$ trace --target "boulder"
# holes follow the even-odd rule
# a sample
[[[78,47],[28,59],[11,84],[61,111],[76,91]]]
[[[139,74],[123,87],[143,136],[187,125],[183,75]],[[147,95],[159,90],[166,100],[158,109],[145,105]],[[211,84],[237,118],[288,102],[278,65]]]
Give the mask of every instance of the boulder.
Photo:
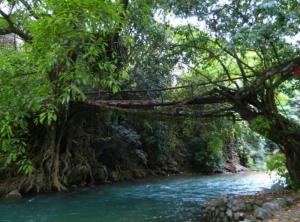
[[[144,178],[146,176],[146,172],[142,169],[135,169],[134,168],[133,173],[134,178]]]
[[[232,210],[228,209],[226,212],[226,214],[228,218],[232,218],[233,214]]]
[[[294,200],[299,200],[300,198],[300,189],[298,192],[293,195],[293,197],[296,199]]]
[[[278,182],[274,184],[271,186],[271,191],[277,191],[284,190],[285,189],[283,185],[280,183]]]
[[[96,169],[94,173],[94,178],[98,181],[102,182],[106,182],[108,178],[108,171],[106,167],[107,166],[102,165],[104,166],[101,166],[97,168]]]
[[[22,199],[22,196],[18,190],[14,190],[5,195],[5,199],[10,200],[17,200]]]
[[[232,210],[235,211],[240,211],[245,209],[246,207],[245,202],[239,199],[235,199],[231,201],[232,205]]]
[[[248,168],[245,167],[239,164],[235,164],[236,172],[242,172],[249,171]]]
[[[240,212],[236,212],[238,213],[234,213],[234,217],[235,221],[239,221],[244,220],[244,213]]]
[[[224,164],[224,169],[229,171],[230,172],[235,173],[240,172],[247,171],[249,170],[245,167],[239,164],[235,163],[230,163],[228,162]]]
[[[135,151],[136,155],[137,155],[144,165],[147,165],[148,159],[147,158],[148,154],[142,150],[140,149],[136,149]]]
[[[113,182],[117,182],[120,181],[120,175],[118,171],[112,171],[111,174],[111,178]]]
[[[285,202],[286,200],[287,205],[292,205],[294,203],[295,199],[291,197],[285,197]]]
[[[218,174],[223,174],[227,173],[227,171],[223,169],[218,168],[214,168],[216,169],[213,169],[213,173]]]
[[[285,207],[288,203],[286,199],[284,198],[278,198],[276,201],[276,203],[278,203],[280,207]]]
[[[235,169],[234,164],[230,163],[225,163],[224,165],[224,169],[229,171],[230,172],[236,173]]]
[[[176,161],[173,159],[169,159],[168,162],[168,166],[171,167],[177,167],[178,165],[177,161]]]
[[[264,220],[271,216],[272,216],[270,212],[267,210],[263,208],[259,207],[257,208],[256,209],[254,213],[255,218],[257,219]]]
[[[280,205],[278,203],[274,202],[267,202],[263,204],[262,207],[263,208],[268,210],[272,212],[273,212],[280,209]]]

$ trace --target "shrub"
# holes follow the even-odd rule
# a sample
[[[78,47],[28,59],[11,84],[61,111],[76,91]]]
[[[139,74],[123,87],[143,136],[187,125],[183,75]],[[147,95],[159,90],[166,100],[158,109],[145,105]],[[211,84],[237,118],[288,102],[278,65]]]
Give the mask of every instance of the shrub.
[[[208,172],[215,168],[217,168],[221,166],[223,162],[222,155],[220,148],[216,150],[216,147],[212,147],[207,141],[199,137],[194,137],[190,142],[189,146],[191,150],[192,154],[191,158],[193,159],[191,160],[193,167],[197,170],[203,172]]]
[[[286,158],[284,154],[279,152],[278,152],[271,155],[267,158],[267,169],[271,171],[275,171],[279,176],[279,182],[283,185],[285,185],[294,189],[297,189],[296,185],[293,183],[286,167]]]

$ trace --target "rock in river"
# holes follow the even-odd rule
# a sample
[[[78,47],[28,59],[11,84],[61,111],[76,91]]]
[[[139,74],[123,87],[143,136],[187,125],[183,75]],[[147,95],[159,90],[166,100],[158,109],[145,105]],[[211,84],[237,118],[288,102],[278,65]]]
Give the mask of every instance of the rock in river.
[[[14,190],[5,195],[5,199],[10,200],[15,200],[22,199],[22,196],[18,190]]]

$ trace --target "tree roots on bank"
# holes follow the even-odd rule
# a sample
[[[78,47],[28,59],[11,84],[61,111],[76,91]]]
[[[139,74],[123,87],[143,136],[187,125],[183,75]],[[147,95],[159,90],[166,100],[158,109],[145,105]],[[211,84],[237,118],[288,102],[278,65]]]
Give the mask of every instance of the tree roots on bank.
[[[33,164],[33,171],[31,175],[19,177],[19,189],[25,193],[32,192],[45,192],[54,190],[59,191],[66,191],[70,185],[81,185],[76,183],[80,181],[82,183],[94,183],[94,180],[92,166],[99,164],[95,158],[95,151],[91,147],[91,140],[96,136],[91,133],[84,132],[83,126],[86,120],[91,117],[91,113],[87,111],[79,111],[61,119],[55,124],[51,126],[34,128],[31,134],[32,138],[30,142],[30,147],[28,155]],[[92,124],[93,130],[101,133],[94,124]],[[96,118],[93,114],[92,116]]]

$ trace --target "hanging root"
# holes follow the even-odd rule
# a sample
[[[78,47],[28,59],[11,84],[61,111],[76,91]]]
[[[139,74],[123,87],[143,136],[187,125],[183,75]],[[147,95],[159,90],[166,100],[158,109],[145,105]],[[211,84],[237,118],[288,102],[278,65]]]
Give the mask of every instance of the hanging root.
[[[30,154],[30,158],[33,164],[33,171],[31,176],[20,177],[19,182],[19,187],[24,193],[31,192],[48,192],[53,190],[64,191],[71,185],[84,185],[87,183],[94,183],[95,181],[93,173],[94,166],[96,166],[100,163],[96,159],[95,151],[90,148],[92,141],[96,134],[99,134],[98,124],[93,123],[89,129],[85,132],[81,126],[87,115],[90,119],[90,113],[84,112],[79,112],[68,116],[68,120],[59,117],[59,121],[55,124],[51,126],[42,126],[33,130],[31,133],[32,137],[30,144],[32,144],[29,150]],[[95,127],[97,128],[95,133]]]
[[[56,152],[54,163],[53,168],[54,166],[52,177],[53,181],[53,185],[55,189],[56,188],[59,191],[66,191],[67,189],[60,181],[59,170],[60,164],[59,155],[60,157],[59,152]]]

